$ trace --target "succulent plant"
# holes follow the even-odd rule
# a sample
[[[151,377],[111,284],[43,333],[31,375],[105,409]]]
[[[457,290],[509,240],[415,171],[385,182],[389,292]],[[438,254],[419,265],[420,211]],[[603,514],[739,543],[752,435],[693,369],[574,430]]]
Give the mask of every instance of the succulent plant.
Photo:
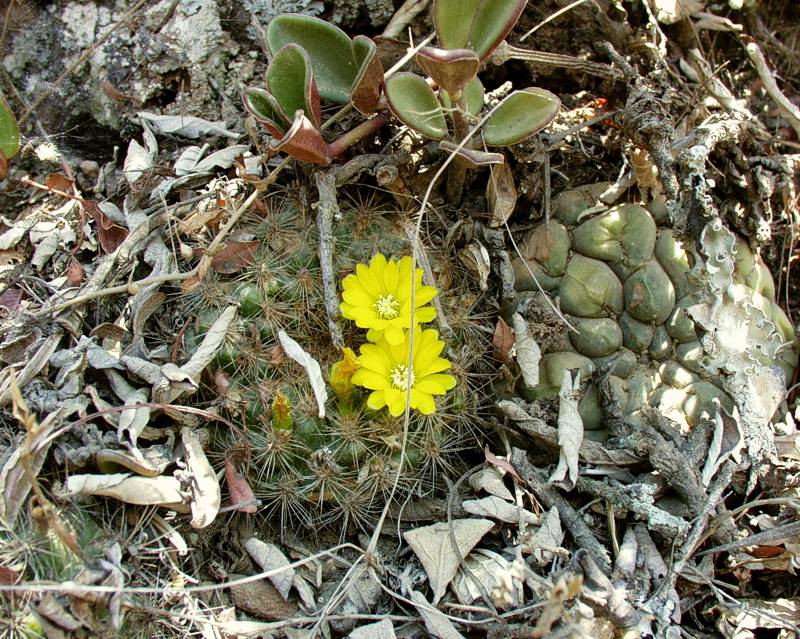
[[[0,180],[5,174],[5,166],[10,159],[19,152],[20,144],[20,135],[17,121],[2,92],[0,90]]]
[[[367,330],[349,321],[345,338],[354,351],[333,348],[327,326],[313,231],[309,234],[303,214],[287,202],[271,207],[270,216],[241,230],[249,235],[266,238],[254,255],[253,262],[235,274],[208,277],[186,295],[186,309],[194,315],[185,339],[185,349],[193,350],[227,304],[238,304],[239,313],[209,371],[218,405],[237,430],[218,429],[214,450],[237,453],[243,475],[263,504],[262,514],[305,524],[344,519],[366,525],[385,503],[399,466],[403,433],[403,415],[397,416],[398,399],[376,382],[375,363],[355,377],[357,345],[365,343]],[[424,384],[419,395],[413,391],[411,416],[402,474],[399,483],[399,498],[431,489],[439,472],[448,468],[478,419],[480,379],[472,385],[473,362],[455,356],[453,375],[459,380],[456,391],[447,392],[456,380],[442,372],[441,340],[437,338],[432,308],[416,309],[427,322],[414,341],[418,350],[430,342],[437,350],[430,356],[415,355],[416,380]],[[388,221],[379,213],[364,221],[369,212],[360,207],[345,207],[337,228],[336,270],[349,301],[357,305],[363,300],[350,294],[357,288],[355,281],[378,252],[399,257],[411,253],[407,241],[394,234]],[[320,363],[329,394],[322,417],[306,371],[281,352],[278,332],[282,329]],[[453,347],[475,354],[486,352],[487,344],[479,331],[454,330]],[[445,308],[461,304],[462,290],[438,291]],[[403,348],[404,342],[396,346],[382,345],[382,335],[375,335],[376,343],[361,347],[377,351]],[[430,300],[432,291],[418,282],[418,292]],[[363,317],[358,309],[349,309],[353,317]],[[395,275],[408,265],[401,259]],[[406,381],[396,375],[399,389]]]
[[[556,396],[565,369],[579,368],[585,380],[602,368],[608,369],[611,392],[628,422],[636,423],[643,419],[642,409],[651,405],[687,430],[705,413],[714,416],[716,402],[730,413],[735,403],[725,389],[724,376],[737,371],[720,359],[726,350],[739,349],[743,360],[781,369],[784,381],[792,379],[799,351],[792,324],[775,301],[775,287],[768,268],[745,240],[720,226],[709,226],[699,245],[702,253],[677,237],[671,229],[658,227],[665,216],[657,205],[619,204],[611,207],[595,205],[606,184],[594,184],[564,192],[555,199],[552,218],[529,231],[520,244],[522,257],[514,260],[516,287],[522,298],[539,297],[538,287],[557,296],[561,310],[575,330],[549,342],[540,363],[539,386],[525,391],[531,399]],[[579,406],[586,431],[603,431],[603,417],[596,386],[589,382]],[[750,332],[739,346],[720,342],[732,341],[722,325],[714,331],[706,331],[706,307],[727,309],[729,324]],[[723,295],[709,300],[709,281],[727,268],[729,279],[718,285],[718,291],[735,294],[736,302],[721,302]],[[709,258],[722,260],[719,266],[705,266]],[[716,250],[712,242],[726,246]]]

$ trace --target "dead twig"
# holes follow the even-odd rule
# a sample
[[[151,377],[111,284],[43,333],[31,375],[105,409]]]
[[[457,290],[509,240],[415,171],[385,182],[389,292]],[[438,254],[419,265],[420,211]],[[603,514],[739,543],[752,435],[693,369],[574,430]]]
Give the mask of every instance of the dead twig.
[[[743,37],[745,43],[745,50],[761,80],[765,90],[777,105],[782,115],[786,118],[797,133],[798,138],[800,138],[800,109],[785,96],[778,86],[773,73],[768,66],[765,56],[756,42]]]
[[[577,511],[554,489],[548,485],[545,476],[529,462],[525,451],[518,448],[513,448],[511,459],[512,464],[519,474],[529,485],[532,490],[545,507],[549,508],[556,507],[562,522],[570,532],[578,546],[585,548],[605,573],[609,573],[611,568],[611,562],[606,548],[597,540],[589,527]]]

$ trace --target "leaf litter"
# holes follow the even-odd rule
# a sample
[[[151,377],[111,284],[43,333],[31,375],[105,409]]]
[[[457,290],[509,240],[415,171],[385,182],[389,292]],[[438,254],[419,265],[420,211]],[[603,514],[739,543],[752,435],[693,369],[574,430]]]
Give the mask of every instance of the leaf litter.
[[[260,165],[239,124],[189,115],[132,112],[139,130],[97,182],[25,159],[31,178],[10,174],[27,195],[2,216],[0,270],[3,276],[0,399],[3,409],[0,481],[0,582],[35,592],[37,583],[60,582],[63,588],[39,593],[7,615],[18,623],[37,623],[44,636],[86,636],[107,616],[111,629],[146,618],[147,607],[171,614],[171,636],[198,629],[210,636],[473,636],[491,625],[494,636],[673,636],[682,629],[737,638],[797,632],[799,591],[792,580],[773,579],[776,572],[793,574],[798,565],[796,479],[800,470],[796,402],[781,367],[780,328],[761,300],[734,282],[734,228],[765,256],[795,314],[796,275],[792,270],[800,165],[794,156],[793,111],[758,54],[707,41],[676,59],[663,56],[678,24],[728,34],[747,29],[762,38],[770,2],[756,3],[750,15],[707,3],[645,1],[642,15],[596,22],[612,61],[628,79],[612,88],[587,81],[587,103],[574,95],[540,146],[514,146],[503,164],[494,164],[480,205],[465,202],[460,240],[445,227],[424,237],[425,252],[448,251],[449,267],[435,259],[432,277],[461,277],[460,285],[493,298],[493,316],[463,320],[445,298],[442,305],[452,330],[477,330],[502,369],[487,367],[494,415],[468,414],[483,445],[462,453],[479,467],[431,463],[430,477],[447,473],[451,489],[412,497],[424,520],[397,515],[398,534],[384,526],[377,548],[369,547],[351,522],[333,531],[275,526],[278,511],[292,509],[292,486],[279,495],[256,493],[248,481],[252,452],[213,439],[211,421],[235,432],[243,424],[220,421],[242,398],[223,374],[211,375],[212,362],[236,341],[241,311],[225,297],[202,339],[187,353],[181,345],[186,322],[174,299],[220,277],[250,275],[263,240],[250,232],[264,221],[275,235],[283,233],[279,198],[249,197],[255,176],[274,175],[276,160]],[[553,213],[550,195],[575,185],[616,178],[596,166],[623,171],[608,190],[668,207],[674,175],[694,200],[674,211],[676,227],[696,228],[692,277],[705,293],[686,309],[695,322],[706,368],[735,402],[698,415],[691,432],[682,432],[655,410],[633,429],[602,380],[611,369],[593,371],[610,436],[598,437],[588,426],[586,370],[565,371],[557,403],[537,396],[553,343],[568,344],[568,331],[530,308],[552,308],[533,296],[505,314],[513,279],[495,228],[519,237],[535,218]],[[311,392],[313,412],[324,417],[330,404],[318,349],[287,322],[264,357],[296,371],[296,387]],[[715,45],[753,64],[748,90],[704,59]],[[299,165],[273,181],[302,208],[314,199],[309,172]],[[787,72],[797,62],[774,37],[761,42],[791,99],[800,91]],[[418,194],[419,159],[393,159],[398,189]],[[636,38],[651,57],[639,75],[612,56]],[[680,120],[671,139],[638,111],[637,100]],[[75,514],[83,509],[109,534],[81,545]],[[51,566],[13,545],[17,529],[59,559]],[[663,89],[664,69],[684,93],[703,97],[690,106]],[[375,465],[360,471],[363,485],[383,492]],[[308,489],[322,505],[336,485],[318,485]],[[732,202],[745,191],[759,204],[741,211]],[[591,201],[588,216],[607,209],[605,195]],[[545,24],[542,34],[558,49],[561,36]],[[432,217],[452,215],[443,201]],[[680,219],[689,210],[703,212],[697,219]],[[762,136],[748,138],[744,121]],[[603,113],[610,96],[618,111]],[[618,150],[634,145],[628,160]],[[212,589],[220,607],[204,597]]]

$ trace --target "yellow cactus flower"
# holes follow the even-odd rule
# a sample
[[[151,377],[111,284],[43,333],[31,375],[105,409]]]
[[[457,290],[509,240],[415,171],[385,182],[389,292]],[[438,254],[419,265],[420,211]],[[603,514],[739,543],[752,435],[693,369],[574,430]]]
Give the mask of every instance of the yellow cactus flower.
[[[344,317],[355,321],[358,327],[368,329],[367,340],[377,342],[383,338],[391,345],[398,345],[403,342],[403,329],[411,329],[411,317],[412,259],[408,256],[401,258],[399,262],[389,260],[382,254],[376,254],[368,265],[358,263],[355,274],[344,277],[341,310]],[[415,273],[414,316],[415,323],[431,322],[437,313],[433,307],[426,306],[437,293],[436,287],[422,285],[422,269],[417,268]]]
[[[410,385],[410,406],[424,414],[432,414],[435,410],[434,395],[442,395],[455,386],[456,380],[452,375],[441,373],[451,367],[451,362],[439,356],[445,343],[438,339],[438,332],[434,329],[423,330],[415,325],[410,372],[408,368],[410,331],[404,331],[401,343],[393,345],[384,339],[376,343],[368,343],[361,346],[358,360],[361,367],[354,372],[351,379],[353,383],[371,390],[366,404],[375,411],[387,406],[392,416],[398,416],[405,411],[407,391]]]

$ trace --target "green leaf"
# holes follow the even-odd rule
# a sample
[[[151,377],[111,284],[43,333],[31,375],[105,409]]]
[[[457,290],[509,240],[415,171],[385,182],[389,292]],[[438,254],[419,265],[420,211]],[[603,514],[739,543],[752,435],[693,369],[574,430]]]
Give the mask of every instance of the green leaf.
[[[471,116],[476,117],[481,111],[484,105],[484,88],[479,78],[476,77],[468,83],[464,89],[464,94],[466,99],[467,113]],[[447,92],[440,92],[440,98],[443,108],[448,112],[452,107],[452,100]]]
[[[267,91],[260,88],[252,87],[245,90],[243,97],[243,102],[246,109],[256,120],[266,128],[272,136],[278,138],[283,137],[290,123],[283,113],[281,108],[276,99]]]
[[[487,144],[495,146],[506,146],[514,144],[526,139],[546,127],[558,114],[560,107],[560,101],[558,97],[548,91],[538,88],[528,88],[512,93],[506,97],[497,109],[489,118],[485,124],[483,131],[484,138]]]
[[[433,13],[436,32],[441,46],[449,49],[460,48],[465,48],[469,46],[473,20],[481,0],[434,0]]]
[[[305,50],[311,62],[319,94],[323,98],[343,105],[350,101],[350,92],[359,72],[359,68],[353,55],[351,39],[339,28],[315,17],[292,14],[278,15],[271,21],[267,30],[267,43],[269,50],[273,54],[289,43],[296,43]]]
[[[307,117],[319,128],[321,121],[321,111],[319,99],[311,65],[308,55],[300,46],[290,43],[278,50],[271,61],[267,71],[267,88],[279,105],[282,113],[287,119],[298,110],[302,110]]]
[[[481,60],[486,59],[499,44],[503,41],[519,18],[527,0],[434,0],[434,7],[433,11],[435,27],[441,46],[448,49],[469,48],[476,52]]]
[[[6,159],[10,159],[19,151],[20,145],[20,135],[16,119],[1,91],[0,94],[0,150]]]
[[[427,137],[437,140],[443,139],[448,133],[447,126],[442,109],[432,89],[422,77],[409,72],[405,72],[397,74],[386,80],[385,90],[387,99],[394,114],[405,124],[414,130]]]

